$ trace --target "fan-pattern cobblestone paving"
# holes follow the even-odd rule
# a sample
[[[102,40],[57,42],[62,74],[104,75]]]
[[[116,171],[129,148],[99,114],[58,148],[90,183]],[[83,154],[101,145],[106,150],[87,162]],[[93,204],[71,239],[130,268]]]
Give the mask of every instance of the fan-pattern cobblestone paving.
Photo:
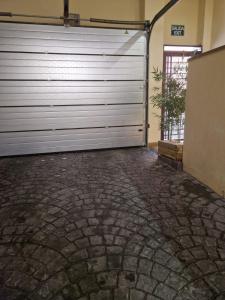
[[[2,158],[0,164],[0,300],[7,300],[158,300],[202,300],[211,299],[220,300],[225,299],[225,201],[203,185],[183,172],[178,172],[161,162],[146,149],[130,149],[43,155],[22,157]]]

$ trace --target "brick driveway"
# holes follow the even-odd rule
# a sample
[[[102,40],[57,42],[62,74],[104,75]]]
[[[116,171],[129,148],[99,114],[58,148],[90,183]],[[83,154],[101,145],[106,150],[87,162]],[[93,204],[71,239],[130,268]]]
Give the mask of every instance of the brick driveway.
[[[116,150],[6,158],[0,159],[0,228],[1,232],[0,247],[0,300],[48,300],[107,300],[111,299],[118,300],[154,300],[158,299],[171,300],[182,300],[225,299],[225,201],[190,177],[159,162],[146,149]]]

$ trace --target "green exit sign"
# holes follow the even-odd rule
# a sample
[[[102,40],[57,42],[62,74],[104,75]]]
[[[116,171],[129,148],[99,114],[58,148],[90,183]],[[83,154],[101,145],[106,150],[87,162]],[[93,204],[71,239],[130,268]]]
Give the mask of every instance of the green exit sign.
[[[184,34],[185,26],[183,25],[171,25],[171,35],[174,36],[184,36]]]

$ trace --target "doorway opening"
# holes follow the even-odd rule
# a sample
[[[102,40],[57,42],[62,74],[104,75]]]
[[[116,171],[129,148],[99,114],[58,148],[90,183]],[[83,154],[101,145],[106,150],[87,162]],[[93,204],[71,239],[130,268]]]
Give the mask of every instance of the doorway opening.
[[[175,46],[165,45],[164,50],[163,71],[166,77],[172,76],[174,78],[183,82],[184,86],[186,86],[187,79],[188,61],[193,56],[202,52],[202,46]],[[185,114],[183,113],[180,117],[179,122],[174,122],[173,126],[166,130],[163,127],[161,130],[161,140],[172,140],[183,143],[184,138],[184,134]],[[162,109],[162,117],[165,123],[167,116],[167,112]],[[163,84],[164,91],[166,87],[166,80]]]

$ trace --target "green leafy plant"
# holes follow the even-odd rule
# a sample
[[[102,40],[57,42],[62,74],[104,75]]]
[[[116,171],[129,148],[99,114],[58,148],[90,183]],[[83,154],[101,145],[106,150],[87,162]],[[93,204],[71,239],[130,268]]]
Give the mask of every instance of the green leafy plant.
[[[160,119],[160,125],[162,130],[168,132],[167,136],[171,139],[172,131],[175,126],[179,126],[182,121],[182,116],[185,110],[186,83],[186,67],[176,66],[172,75],[167,75],[157,68],[154,68],[152,73],[154,81],[158,84],[153,89],[153,94],[150,98],[153,105],[153,107],[159,108],[163,113],[159,115],[157,115]]]

